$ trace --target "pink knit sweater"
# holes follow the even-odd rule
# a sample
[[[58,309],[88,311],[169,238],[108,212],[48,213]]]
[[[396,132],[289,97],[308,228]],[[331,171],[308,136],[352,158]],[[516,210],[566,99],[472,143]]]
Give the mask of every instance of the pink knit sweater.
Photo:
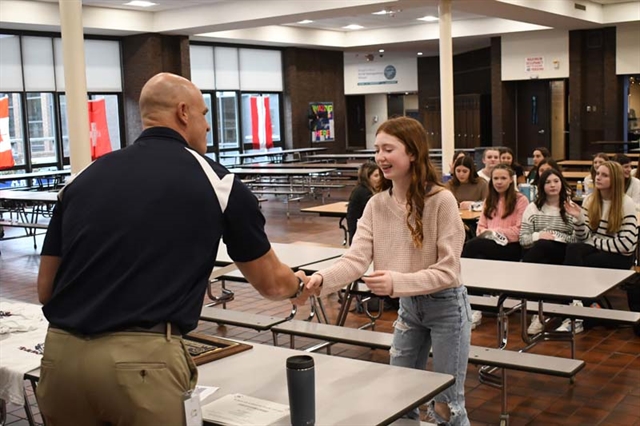
[[[418,249],[414,247],[411,235],[406,223],[406,208],[397,204],[387,190],[372,197],[367,204],[362,217],[358,222],[357,232],[350,248],[332,267],[317,272],[323,276],[322,295],[330,294],[361,277],[373,261],[374,270],[392,270],[393,288],[392,296],[396,297],[429,294],[448,288],[454,288],[461,285],[460,274],[460,258],[465,236],[456,201],[451,191],[443,190],[432,196],[426,198],[423,213],[423,232],[424,238],[422,248]]]
[[[517,195],[515,210],[507,217],[503,219],[502,216],[505,211],[504,199],[500,200],[492,218],[487,218],[483,213],[480,217],[477,228],[477,235],[488,229],[501,233],[506,236],[509,243],[519,242],[519,237],[523,215],[529,203],[526,197],[519,193]]]

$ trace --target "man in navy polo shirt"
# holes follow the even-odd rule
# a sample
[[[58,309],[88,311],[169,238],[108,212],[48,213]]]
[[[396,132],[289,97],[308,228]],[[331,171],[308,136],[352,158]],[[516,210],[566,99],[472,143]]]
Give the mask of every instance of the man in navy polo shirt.
[[[267,299],[281,300],[302,295],[303,287],[291,269],[281,263],[271,248],[264,230],[265,221],[254,195],[222,166],[206,157],[207,107],[199,90],[189,81],[174,74],[162,73],[151,78],[142,89],[139,102],[144,130],[133,145],[100,158],[75,177],[60,193],[43,246],[38,282],[38,293],[45,314],[51,325],[47,334],[37,395],[41,411],[47,424],[179,425],[184,423],[183,395],[196,385],[197,371],[180,338],[197,326],[208,278],[213,268],[220,238],[225,242],[230,256],[250,283]]]

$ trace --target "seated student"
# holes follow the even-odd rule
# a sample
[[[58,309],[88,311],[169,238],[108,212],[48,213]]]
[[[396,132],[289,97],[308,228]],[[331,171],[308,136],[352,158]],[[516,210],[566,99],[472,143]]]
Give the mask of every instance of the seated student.
[[[585,186],[590,185],[593,187],[595,181],[595,177],[596,171],[600,165],[607,161],[609,161],[609,157],[604,152],[600,152],[595,154],[592,161],[592,165],[589,172],[584,179]],[[586,192],[586,187],[585,190]]]
[[[499,149],[500,155],[500,162],[508,165],[514,170],[516,177],[516,184],[525,183],[526,179],[525,179],[523,167],[515,161],[514,153],[509,147],[504,147]]]
[[[477,229],[477,237],[467,242],[464,247],[461,257],[513,261],[519,261],[521,257],[521,247],[519,241],[520,228],[523,214],[528,204],[526,197],[516,191],[512,180],[513,171],[506,164],[499,164],[494,167],[489,185],[489,193],[485,201],[483,213],[480,218]]]
[[[370,198],[376,193],[383,189],[383,181],[380,170],[377,164],[373,162],[366,162],[360,166],[358,174],[358,184],[351,193],[347,209],[346,218],[349,237],[349,244],[351,244],[357,228],[357,222],[362,215],[366,205]]]
[[[473,159],[469,156],[463,156],[456,160],[453,167],[454,171],[452,179],[445,185],[454,195],[461,209],[468,209],[473,202],[484,201],[488,194],[488,183],[483,179],[479,179],[477,175],[475,165]]]
[[[533,152],[533,167],[529,172],[526,179],[528,183],[532,184],[537,185],[537,182],[539,174],[538,167],[541,161],[547,158],[552,157],[548,149],[543,147],[537,147]]]
[[[632,170],[630,157],[622,154],[617,154],[613,159],[614,162],[616,162],[622,166],[623,173],[624,177],[624,186],[626,195],[630,196],[634,202],[637,210],[640,210],[640,180],[635,177],[631,175]]]
[[[482,162],[483,160],[484,168],[477,172],[478,176],[482,178],[488,182],[491,180],[491,173],[493,169],[500,161],[500,157],[499,148],[489,147],[484,150]]]
[[[537,169],[537,175],[535,179],[531,184],[537,186],[539,177],[546,171],[553,169],[562,172],[562,169],[554,159],[550,157],[547,157],[539,162]]]
[[[594,192],[585,199],[581,207],[570,201],[565,203],[566,212],[575,218],[574,223],[575,235],[579,242],[568,245],[565,258],[565,265],[597,267],[595,268],[627,269],[631,268],[637,243],[637,222],[635,205],[630,197],[624,192],[624,176],[622,168],[618,163],[608,161],[597,167]]]
[[[573,226],[573,218],[565,212],[565,202],[571,198],[571,189],[560,172],[554,169],[550,169],[541,174],[539,182],[536,201],[529,204],[523,215],[520,233],[520,243],[524,251],[523,262],[535,263],[556,264],[560,265],[564,263],[566,245],[576,241]]]

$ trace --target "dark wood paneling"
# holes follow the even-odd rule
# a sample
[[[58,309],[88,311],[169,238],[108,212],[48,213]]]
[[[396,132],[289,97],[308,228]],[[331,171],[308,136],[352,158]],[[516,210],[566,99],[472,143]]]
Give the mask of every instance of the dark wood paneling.
[[[294,48],[287,48],[283,50],[284,80],[286,148],[302,148],[311,146],[310,135],[308,127],[308,110],[310,102],[333,102],[335,126],[335,142],[313,143],[314,147],[327,147],[329,153],[343,153],[346,149],[346,102],[344,92],[344,67],[343,52]]]
[[[158,34],[141,34],[122,38],[122,51],[123,69],[125,126],[126,130],[125,135],[127,145],[131,144],[140,134],[142,127],[138,104],[141,91],[145,83],[153,76],[161,72],[170,72],[190,79],[190,65],[189,40],[187,36],[173,36]]]
[[[569,152],[570,158],[588,159],[601,148],[591,145],[591,142],[602,140],[622,140],[623,103],[622,98],[623,78],[617,76],[615,68],[616,42],[616,29],[612,27],[603,29],[570,31],[569,38],[570,72],[569,85],[570,125]]]

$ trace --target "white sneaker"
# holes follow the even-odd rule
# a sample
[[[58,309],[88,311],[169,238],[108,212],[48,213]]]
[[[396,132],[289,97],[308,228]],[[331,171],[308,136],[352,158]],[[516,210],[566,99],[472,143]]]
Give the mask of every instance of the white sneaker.
[[[569,319],[565,319],[561,325],[555,330],[557,331],[570,332],[571,330],[571,320]],[[583,332],[584,331],[583,320],[577,319],[579,320],[575,320],[575,334],[578,334]]]
[[[526,332],[530,335],[534,335],[540,333],[544,330],[544,327],[540,321],[538,315],[533,315],[531,322]]]
[[[473,310],[472,313],[472,323],[471,328],[472,330],[476,328],[477,326],[481,324],[482,318],[482,313],[481,311]]]

